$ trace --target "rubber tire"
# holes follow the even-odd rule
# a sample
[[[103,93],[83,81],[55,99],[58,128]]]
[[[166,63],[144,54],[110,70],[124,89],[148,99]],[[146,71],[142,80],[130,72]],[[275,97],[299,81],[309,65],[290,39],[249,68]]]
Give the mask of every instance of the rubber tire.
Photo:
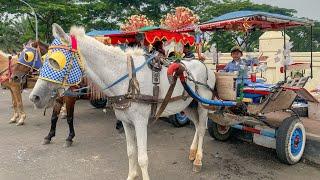
[[[177,113],[177,114],[170,116],[169,115],[169,120],[174,126],[180,128],[178,127],[183,127],[188,124],[189,124],[190,121],[189,118],[185,117],[188,118],[182,121],[178,119],[180,119],[179,117],[181,113]]]
[[[209,118],[207,123],[208,131],[211,137],[219,141],[226,141],[230,139],[232,137],[234,129],[231,126],[227,133],[223,134],[221,134],[218,130],[218,126],[221,126],[210,119]]]
[[[280,161],[286,164],[292,165],[298,163],[300,160],[303,154],[305,148],[306,138],[306,134],[305,129],[302,123],[298,117],[296,116],[292,116],[283,120],[282,124],[281,125],[277,130],[276,143],[276,149],[277,155]],[[301,128],[303,138],[302,147],[298,155],[293,155],[290,151],[290,145],[291,135],[296,128]]]
[[[94,107],[98,109],[104,108],[105,107],[107,103],[107,99],[100,99],[98,100],[90,100],[90,104]]]

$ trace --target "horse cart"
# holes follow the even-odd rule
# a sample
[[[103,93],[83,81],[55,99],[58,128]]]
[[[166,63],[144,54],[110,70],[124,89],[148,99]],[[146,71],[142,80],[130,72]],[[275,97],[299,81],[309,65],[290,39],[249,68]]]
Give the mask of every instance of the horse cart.
[[[306,140],[306,132],[303,124],[298,115],[292,109],[292,105],[298,95],[308,101],[318,102],[304,87],[310,77],[312,79],[312,48],[311,50],[311,60],[310,64],[300,64],[284,65],[281,69],[284,74],[284,80],[274,84],[269,84],[257,82],[254,71],[250,77],[240,77],[241,69],[238,74],[219,72],[216,73],[216,86],[219,99],[222,103],[213,111],[209,111],[209,118],[207,126],[209,134],[217,140],[226,141],[232,136],[240,133],[245,134],[245,137],[256,144],[275,149],[280,161],[287,164],[296,164],[301,158],[304,151]],[[191,26],[178,30],[178,32],[190,32],[200,27],[201,31],[215,31],[219,30],[242,31],[248,35],[251,31],[260,30],[278,30],[283,29],[284,33],[287,28],[299,26],[307,26],[311,28],[311,35],[313,23],[307,20],[294,18],[281,15],[262,12],[246,11],[239,11],[226,14],[215,18],[207,22],[201,24],[197,27]],[[311,68],[311,76],[289,79],[286,72],[291,69],[301,70],[303,67]],[[231,104],[223,105],[226,100],[235,103]],[[217,63],[217,71],[224,66]],[[195,95],[201,103],[205,101]],[[284,43],[286,41],[284,34]]]
[[[168,58],[169,54],[176,51],[179,48],[184,48],[182,47],[188,44],[191,47],[195,45],[195,41],[194,36],[190,35],[186,33],[180,33],[174,32],[169,30],[154,26],[147,26],[142,28],[137,31],[131,32],[127,32],[115,30],[103,30],[101,31],[95,30],[87,33],[87,35],[94,37],[101,42],[108,45],[113,45],[118,46],[122,48],[132,47],[137,46],[142,47],[149,52],[154,50],[159,51]],[[169,121],[176,127],[180,127],[184,126],[190,122],[190,121],[183,111],[174,115],[168,117]]]

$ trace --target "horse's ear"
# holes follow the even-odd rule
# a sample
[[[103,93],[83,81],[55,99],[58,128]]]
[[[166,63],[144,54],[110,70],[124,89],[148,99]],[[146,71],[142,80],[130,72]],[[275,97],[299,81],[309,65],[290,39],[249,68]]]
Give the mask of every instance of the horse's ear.
[[[58,38],[64,41],[65,42],[69,43],[70,42],[70,38],[69,37],[64,31],[58,24],[54,23],[52,26],[52,32],[54,37],[57,38]]]

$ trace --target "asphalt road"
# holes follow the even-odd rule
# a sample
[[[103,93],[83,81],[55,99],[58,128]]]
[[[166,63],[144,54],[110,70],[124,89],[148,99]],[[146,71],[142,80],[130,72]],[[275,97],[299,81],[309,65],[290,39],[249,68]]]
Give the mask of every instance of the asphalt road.
[[[28,116],[24,126],[18,127],[8,123],[12,112],[9,92],[0,89],[0,180],[22,180],[54,179],[59,180],[66,179],[70,180],[93,179],[116,180],[126,179],[128,168],[128,161],[126,151],[125,134],[119,134],[115,128],[116,119],[112,110],[108,109],[106,113],[91,107],[87,101],[78,101],[75,110],[75,122],[76,138],[73,146],[69,148],[62,147],[68,133],[66,120],[58,121],[56,137],[50,145],[42,145],[43,137],[49,132],[51,109],[47,110],[47,115],[43,117],[43,111],[35,110],[27,98],[28,93],[24,93],[25,110]],[[175,128],[166,121],[159,121],[155,125],[151,125],[148,134],[149,173],[152,180],[201,180],[224,179],[287,179],[291,180],[300,179],[316,180],[320,178],[320,170],[318,166],[302,162],[293,166],[284,165],[277,160],[275,151],[237,140],[233,140],[226,143],[219,142],[206,135],[204,145],[204,153],[203,168],[201,173],[192,173],[192,164],[188,159],[188,150],[193,137],[194,130],[192,125],[181,128]]]

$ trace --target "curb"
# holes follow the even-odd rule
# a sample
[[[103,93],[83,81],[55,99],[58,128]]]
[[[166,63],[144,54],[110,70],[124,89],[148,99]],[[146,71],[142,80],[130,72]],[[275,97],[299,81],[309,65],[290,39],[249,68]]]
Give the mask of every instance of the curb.
[[[320,136],[314,134],[308,133],[307,134],[307,140],[304,154],[303,159],[304,157],[304,162],[306,162],[306,163],[320,168]]]

